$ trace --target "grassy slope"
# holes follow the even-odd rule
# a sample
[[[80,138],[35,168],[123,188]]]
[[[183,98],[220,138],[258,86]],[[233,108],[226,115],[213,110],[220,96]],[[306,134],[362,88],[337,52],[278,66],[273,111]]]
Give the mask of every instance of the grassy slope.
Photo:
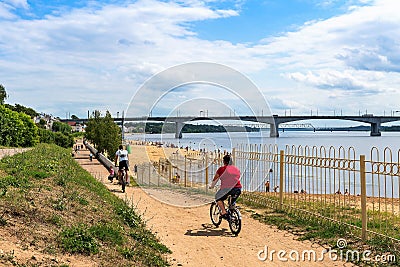
[[[77,164],[70,155],[70,151],[53,145],[42,144],[30,151],[10,157],[3,158],[0,162],[0,231],[6,231],[19,238],[22,246],[31,247],[40,252],[55,256],[67,253],[84,255],[102,266],[166,266],[165,255],[170,252],[168,248],[158,242],[156,238],[152,233],[145,229],[145,225],[140,216],[136,214],[133,206],[126,203],[114,195]],[[16,266],[49,266],[50,262],[43,262],[39,265],[26,262],[17,262],[11,257],[0,257],[0,264],[12,264]],[[54,266],[68,266],[68,263],[59,263]]]
[[[271,208],[264,204],[266,201],[263,196],[263,193],[251,193],[256,201],[252,201],[248,199],[239,198],[239,202],[250,208],[248,211],[253,214],[251,217],[263,223],[277,226],[278,229],[287,231],[297,236],[297,240],[308,240],[333,249],[339,251],[336,255],[340,256],[342,251],[345,256],[343,258],[345,262],[347,250],[357,250],[361,253],[366,250],[371,251],[371,255],[366,256],[372,260],[362,260],[360,255],[360,260],[352,260],[351,254],[348,261],[358,266],[399,266],[400,262],[400,251],[398,242],[379,236],[371,236],[365,244],[357,237],[352,235],[349,227],[344,224],[335,223],[313,216],[301,211],[291,210],[282,211]],[[337,247],[337,241],[344,238],[348,245],[342,250]],[[395,255],[395,259],[391,258],[390,261],[385,261],[381,258],[380,261],[374,261],[375,256],[382,257]],[[256,208],[258,212],[252,211],[251,208]],[[393,227],[398,227],[395,221]]]

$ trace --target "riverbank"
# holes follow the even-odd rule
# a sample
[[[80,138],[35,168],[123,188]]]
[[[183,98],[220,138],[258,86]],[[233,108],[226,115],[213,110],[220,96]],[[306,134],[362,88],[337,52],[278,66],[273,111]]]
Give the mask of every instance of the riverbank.
[[[40,144],[25,153],[2,159],[0,165],[0,266],[56,266],[83,267],[106,266],[166,266],[165,255],[170,251],[160,243],[145,226],[141,216],[134,212],[134,208],[124,201],[118,198],[80,166],[91,166],[91,168],[104,169],[98,162],[89,160],[89,151],[80,149],[79,156],[72,158],[69,149],[64,149],[55,145]]]
[[[243,223],[241,232],[237,238],[231,234],[227,224],[224,220],[219,228],[215,228],[211,223],[209,216],[209,206],[205,205],[189,208],[178,207],[172,203],[185,197],[176,190],[170,189],[168,194],[174,198],[169,200],[169,204],[157,200],[155,194],[167,194],[155,188],[148,191],[138,187],[127,187],[126,194],[122,193],[120,186],[107,180],[107,170],[99,164],[86,164],[87,160],[78,160],[82,167],[95,174],[105,185],[111,191],[121,198],[132,202],[136,208],[138,213],[142,215],[148,226],[173,253],[167,258],[171,266],[243,266],[261,266],[265,265],[272,266],[300,266],[304,265],[302,261],[295,262],[290,260],[285,262],[279,260],[275,254],[272,259],[262,260],[263,252],[260,254],[261,260],[259,258],[259,253],[264,250],[266,245],[270,250],[284,250],[288,252],[294,250],[301,252],[305,250],[313,250],[320,255],[325,248],[310,241],[297,241],[295,235],[279,230],[274,226],[267,225],[251,218],[254,212],[250,209],[242,207]],[[155,146],[135,145],[131,144],[130,166],[151,161],[158,162],[159,157],[164,157],[176,152],[176,148],[171,149]],[[307,266],[343,266],[343,262],[333,261],[326,257],[321,261],[307,261]]]

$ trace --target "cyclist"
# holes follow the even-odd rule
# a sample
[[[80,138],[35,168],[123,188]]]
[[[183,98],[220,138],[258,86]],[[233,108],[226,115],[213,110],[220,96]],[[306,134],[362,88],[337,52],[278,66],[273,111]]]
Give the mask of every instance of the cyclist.
[[[128,174],[129,168],[128,164],[129,166],[128,159],[129,161],[128,155],[128,151],[124,149],[122,145],[120,145],[118,150],[116,151],[115,158],[115,166],[117,165],[117,161],[119,157],[119,164],[118,169],[119,167],[119,172],[121,172],[121,170],[125,169],[125,183],[129,184]]]
[[[220,179],[221,181],[221,185],[215,196],[217,204],[220,209],[222,218],[228,219],[228,215],[223,202],[230,194],[232,197],[232,203],[234,203],[241,193],[242,186],[240,182],[240,170],[236,166],[232,165],[232,159],[230,155],[224,155],[223,160],[224,166],[222,166],[217,170],[212,182],[209,187],[211,190]]]

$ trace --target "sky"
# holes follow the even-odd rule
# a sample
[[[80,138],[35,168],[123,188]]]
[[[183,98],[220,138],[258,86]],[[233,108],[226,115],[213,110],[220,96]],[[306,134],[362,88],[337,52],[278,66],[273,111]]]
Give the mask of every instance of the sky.
[[[168,1],[147,0],[131,1],[109,0],[105,1],[67,0],[50,1],[4,0],[0,2],[0,83],[5,87],[9,97],[5,102],[11,104],[18,103],[61,118],[73,115],[83,118],[92,110],[109,111],[114,117],[123,112],[131,116],[159,115],[260,115],[274,114],[281,115],[357,115],[367,113],[379,115],[400,115],[400,18],[398,14],[400,0],[259,0],[238,0],[234,1],[194,0]],[[229,88],[234,82],[224,84],[222,80],[236,81],[230,74],[247,78],[250,84],[240,84],[238,91]],[[185,66],[196,62],[202,64],[201,75],[185,72]],[[262,96],[249,90],[254,84]],[[199,82],[198,77],[211,80]],[[193,83],[181,83],[193,78]]]

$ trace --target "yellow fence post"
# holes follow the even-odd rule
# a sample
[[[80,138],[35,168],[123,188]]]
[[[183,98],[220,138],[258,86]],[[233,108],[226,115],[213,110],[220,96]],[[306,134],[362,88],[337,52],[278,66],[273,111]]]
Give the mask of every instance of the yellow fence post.
[[[185,160],[184,164],[185,166],[184,181],[184,187],[187,187],[187,156],[185,155],[184,161]]]
[[[158,174],[161,175],[161,158],[159,158],[158,167]]]
[[[280,173],[279,198],[279,209],[282,210],[283,203],[284,179],[284,151],[282,150],[280,150]]]
[[[148,169],[149,173],[149,187],[151,183],[151,163],[149,163],[149,171]]]
[[[361,189],[361,204],[362,234],[362,241],[366,241],[367,237],[367,221],[366,194],[366,172],[365,155],[360,155],[360,169]]]
[[[172,162],[168,161],[168,170],[169,174],[168,172],[169,181],[171,184],[173,175],[172,172]]]
[[[208,190],[208,178],[209,174],[208,161],[208,153],[206,153],[205,158],[205,183],[206,193]]]

